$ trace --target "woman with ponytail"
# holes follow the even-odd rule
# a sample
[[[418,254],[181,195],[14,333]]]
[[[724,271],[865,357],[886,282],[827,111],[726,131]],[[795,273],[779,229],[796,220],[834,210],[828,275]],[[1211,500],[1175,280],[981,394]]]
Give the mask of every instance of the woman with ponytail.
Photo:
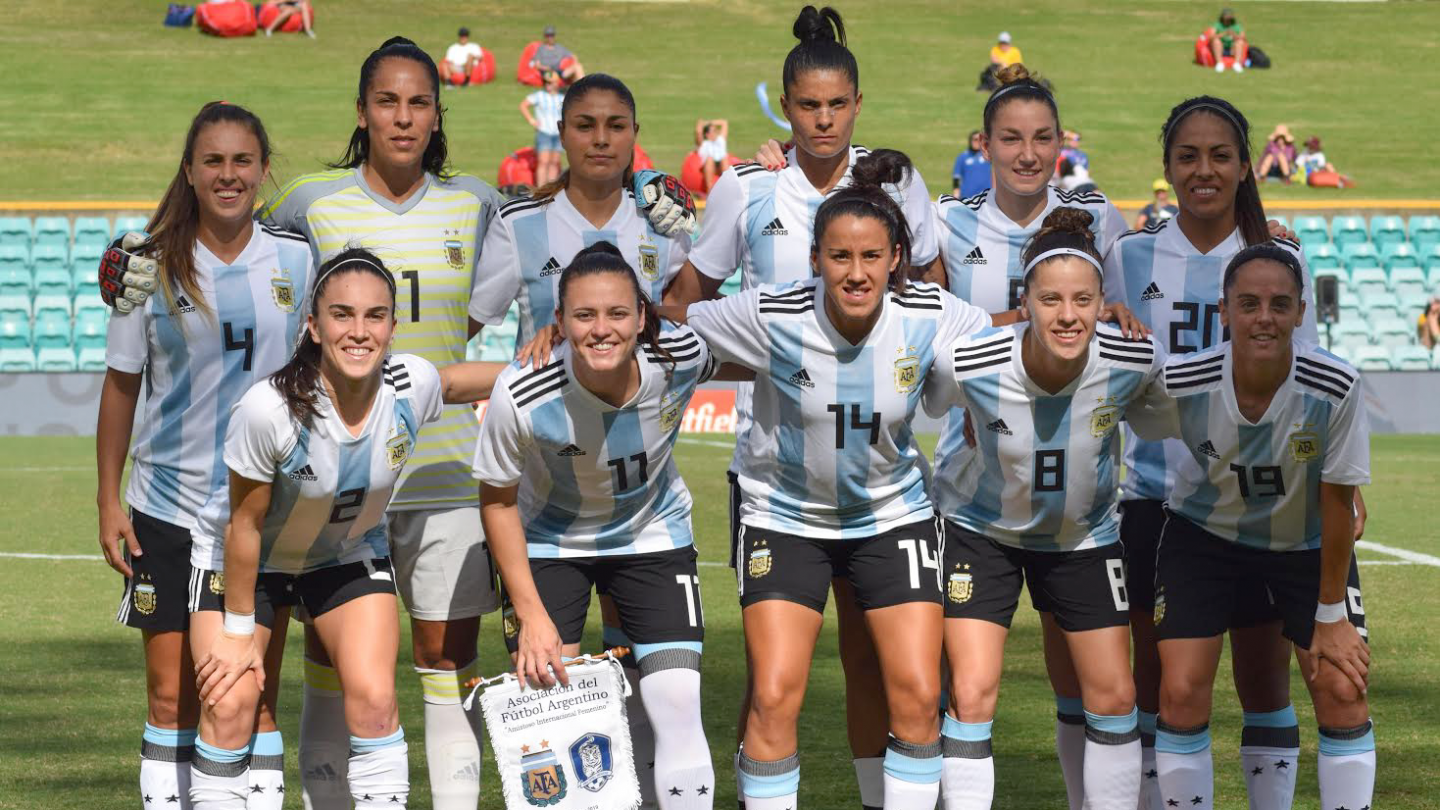
[[[619,248],[603,240],[577,252],[558,276],[552,316],[563,340],[546,366],[512,365],[501,375],[486,411],[473,467],[480,484],[483,520],[515,620],[506,622],[505,638],[522,681],[547,687],[568,682],[561,657],[578,655],[592,588],[606,593],[616,609],[614,628],[627,638],[637,664],[640,704],[654,733],[653,776],[640,769],[663,810],[705,810],[713,806],[715,789],[713,768],[701,718],[700,669],[704,624],[690,517],[692,500],[671,456],[683,413],[697,385],[711,378],[717,367],[706,343],[687,328],[662,325],[635,272]],[[604,75],[590,73],[578,85]]]
[[[135,234],[128,246],[145,263],[158,267],[159,294],[111,315],[107,339],[107,367],[96,428],[100,543],[108,563],[127,578],[117,620],[142,631],[145,654],[148,708],[141,750],[140,791],[147,802],[168,802],[189,808],[190,761],[199,714],[190,649],[195,636],[213,632],[219,623],[193,611],[195,589],[224,589],[220,560],[195,532],[204,514],[224,519],[229,510],[225,476],[215,465],[232,407],[250,385],[277,369],[290,352],[312,280],[311,256],[298,236],[254,224],[251,216],[257,192],[267,176],[271,149],[262,121],[239,105],[216,101],[203,106],[191,122],[177,171],[144,234]],[[282,751],[274,714],[277,680],[267,688],[258,719],[255,751],[263,752],[251,787],[255,809],[278,808],[283,797]],[[132,454],[134,462],[122,506],[120,486],[143,382],[148,393]],[[283,646],[283,630],[268,653],[273,660]]]
[[[287,364],[240,396],[225,432],[224,465],[228,472],[229,516],[205,511],[195,530],[197,543],[224,557],[222,588],[202,578],[192,588],[192,609],[207,620],[203,633],[197,621],[191,639],[202,711],[190,772],[190,796],[194,810],[244,810],[249,799],[250,741],[261,688],[278,680],[279,662],[263,667],[261,653],[283,630],[288,613],[299,604],[339,674],[349,735],[348,784],[356,809],[404,807],[408,794],[408,759],[394,691],[394,665],[399,639],[395,590],[383,512],[424,424],[441,418],[443,403],[467,403],[486,398],[502,364],[462,362],[439,370],[419,356],[389,353],[395,324],[395,279],[375,254],[350,247],[319,268],[301,341]]]
[[[937,452],[937,507],[946,522],[942,571],[945,590],[945,648],[950,668],[949,703],[944,721],[944,799],[947,810],[983,810],[991,806],[996,780],[990,742],[1006,639],[1023,583],[1028,586],[1035,609],[1052,615],[1076,668],[1085,730],[1082,803],[1087,809],[1136,807],[1140,786],[1140,748],[1134,689],[1129,670],[1128,618],[1117,506],[1119,427],[1127,412],[1160,395],[1153,384],[1165,355],[1150,338],[1127,338],[1118,328],[1096,324],[1104,304],[1101,261],[1091,211],[1059,206],[1049,213],[1022,250],[1021,301],[1028,321],[963,337],[935,356],[937,383],[927,393],[926,409],[938,415],[948,407],[964,407],[972,421],[976,442]]]
[[[892,810],[931,810],[938,797],[942,761],[937,712],[942,621],[938,538],[934,512],[926,488],[926,466],[910,426],[938,348],[991,324],[991,317],[930,284],[908,282],[912,231],[889,190],[904,185],[910,169],[906,156],[882,149],[858,161],[853,183],[829,196],[817,209],[808,277],[784,284],[762,285],[730,297],[674,308],[723,360],[754,371],[753,423],[742,439],[737,571],[752,689],[739,763],[743,800],[749,810],[795,808],[799,786],[797,722],[831,581],[843,582],[874,642],[881,685],[865,699],[884,693],[889,737],[883,757],[882,797],[864,802]],[[785,267],[789,278],[803,277],[795,268]]]

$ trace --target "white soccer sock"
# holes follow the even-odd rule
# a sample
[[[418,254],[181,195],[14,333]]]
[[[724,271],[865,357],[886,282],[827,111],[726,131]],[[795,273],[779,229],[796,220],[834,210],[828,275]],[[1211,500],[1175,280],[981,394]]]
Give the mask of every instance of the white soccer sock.
[[[1318,766],[1317,772],[1319,784],[1321,810],[1337,810],[1342,807],[1357,810],[1370,807],[1372,803],[1376,769],[1376,755],[1372,721],[1368,721],[1362,725],[1349,729],[1320,728]]]
[[[404,732],[402,727],[388,737],[370,739],[349,736],[350,754],[348,764],[348,784],[356,810],[404,810],[408,797],[409,787],[408,764],[408,747],[404,739]]]
[[[885,810],[933,810],[939,798],[943,764],[940,739],[922,745],[901,740],[891,735],[883,763],[884,777],[883,806]]]
[[[745,802],[743,775],[740,769],[740,763],[743,753],[743,743],[742,741],[733,759],[737,794],[737,806],[738,810],[747,810]]]
[[[1293,705],[1288,705],[1282,709],[1271,712],[1245,712],[1240,753],[1251,810],[1291,810],[1298,767],[1299,745],[1299,730]]]
[[[150,807],[176,805],[177,810],[190,810],[189,790],[191,761],[196,737],[196,729],[161,729],[146,722],[142,740],[140,779],[142,807]]]
[[[1164,802],[1160,797],[1158,782],[1158,771],[1156,765],[1155,741],[1157,717],[1155,713],[1140,711],[1138,718],[1141,746],[1141,787],[1137,810],[1166,810]]]
[[[1084,807],[1088,810],[1106,810],[1138,806],[1141,778],[1141,750],[1137,710],[1132,709],[1128,714],[1117,716],[1104,716],[1086,712],[1084,764]]]
[[[1180,729],[1168,726],[1162,719],[1157,722],[1156,747],[1156,759],[1161,798],[1167,807],[1179,807],[1185,810],[1213,810],[1213,765],[1208,724],[1194,728]]]
[[[639,685],[641,674],[637,661],[636,646],[620,628],[602,625],[602,642],[607,649],[618,647],[630,648],[630,652],[621,658],[622,668],[630,687],[630,695],[626,699],[627,719],[631,734],[633,756],[642,796],[641,809],[646,810],[657,807],[655,772],[656,746],[655,732],[641,696]]]
[[[283,738],[279,730],[254,734],[250,742],[249,792],[246,803],[247,810],[281,810],[285,799]]]
[[[479,707],[467,712],[463,707],[464,683],[478,674],[478,659],[455,671],[415,668],[421,682],[424,705],[425,754],[434,810],[474,810],[478,803],[481,789],[481,759],[483,747]]]
[[[304,662],[304,693],[299,732],[299,763],[301,778],[303,807],[307,810],[350,810],[350,794],[347,782],[349,735],[344,716],[343,698],[337,673],[333,667],[322,665],[307,658]]]
[[[245,810],[249,789],[249,746],[232,750],[209,745],[197,738],[191,763],[190,798],[192,810]]]
[[[713,766],[701,718],[700,705],[700,651],[667,645],[656,649],[646,645],[639,645],[640,694],[655,737],[654,785],[659,806],[664,810],[708,810],[713,807],[715,784]]]
[[[759,761],[752,759],[742,751],[740,757],[740,770],[742,774],[743,795],[747,810],[798,810],[797,799],[800,773],[797,753],[776,761]]]
[[[992,804],[995,786],[994,763],[991,740],[993,721],[981,723],[963,723],[947,714],[942,719],[942,743],[943,766],[942,783],[943,805],[946,810],[989,810]]]
[[[1055,736],[1057,757],[1060,763],[1066,788],[1069,810],[1080,810],[1084,800],[1084,760],[1086,751],[1085,716],[1081,699],[1055,695],[1056,717]]]
[[[882,810],[884,799],[884,756],[878,757],[857,757],[852,760],[862,804],[862,810]]]

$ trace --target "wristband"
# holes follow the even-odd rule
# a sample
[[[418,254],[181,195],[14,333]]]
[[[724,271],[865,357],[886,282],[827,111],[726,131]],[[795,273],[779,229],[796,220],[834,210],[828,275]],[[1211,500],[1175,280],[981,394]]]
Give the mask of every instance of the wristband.
[[[224,613],[223,631],[228,634],[240,636],[254,635],[256,625],[254,612],[248,613],[238,613],[227,610]]]
[[[1317,602],[1317,606],[1315,616],[1315,621],[1321,623],[1335,623],[1347,619],[1347,614],[1344,600],[1336,603],[1328,604]]]

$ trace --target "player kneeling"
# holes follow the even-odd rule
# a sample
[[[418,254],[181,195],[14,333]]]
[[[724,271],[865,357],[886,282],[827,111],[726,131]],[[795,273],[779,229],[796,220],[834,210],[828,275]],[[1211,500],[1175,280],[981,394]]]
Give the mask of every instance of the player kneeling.
[[[1232,339],[1214,349],[1171,359],[1163,372],[1168,403],[1129,419],[1142,438],[1182,437],[1189,451],[1167,500],[1167,518],[1157,553],[1155,621],[1161,664],[1160,714],[1157,728],[1156,761],[1160,790],[1167,805],[1206,810],[1215,806],[1208,723],[1214,677],[1238,595],[1257,587],[1268,591],[1282,620],[1282,632],[1294,645],[1315,706],[1320,733],[1318,773],[1322,808],[1363,808],[1371,805],[1375,771],[1374,741],[1366,695],[1370,660],[1357,569],[1353,560],[1355,486],[1369,482],[1368,422],[1356,370],[1316,345],[1293,339],[1305,313],[1301,266],[1292,252],[1266,242],[1240,251],[1226,267],[1219,310]],[[1270,768],[1292,767],[1282,756]]]
[[[416,356],[387,354],[394,328],[395,281],[377,258],[363,249],[348,249],[319,268],[305,334],[289,364],[242,396],[227,429],[224,456],[230,479],[231,518],[224,534],[224,594],[202,590],[196,611],[224,611],[223,622],[194,622],[190,635],[203,711],[191,769],[190,799],[195,810],[238,810],[246,807],[251,736],[264,679],[262,657],[277,611],[303,606],[340,675],[350,736],[349,783],[356,808],[404,807],[409,787],[407,751],[395,696],[394,671],[399,639],[396,596],[382,514],[423,424],[440,418],[442,403],[470,402],[487,397],[501,364],[461,363],[440,370]]]

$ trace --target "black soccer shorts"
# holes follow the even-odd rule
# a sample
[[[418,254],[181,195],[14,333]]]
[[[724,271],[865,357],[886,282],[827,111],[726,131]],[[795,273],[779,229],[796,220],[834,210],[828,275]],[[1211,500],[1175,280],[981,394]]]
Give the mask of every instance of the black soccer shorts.
[[[191,535],[187,529],[158,519],[132,509],[130,519],[143,554],[138,557],[131,557],[122,539],[123,556],[134,574],[125,580],[121,601],[116,616],[116,621],[137,629],[154,632],[182,632],[188,629],[187,590],[190,569]]]
[[[348,602],[363,596],[380,593],[396,594],[392,565],[389,558],[377,558],[358,562],[326,567],[296,575],[276,572],[262,572],[257,575],[255,601],[256,622],[273,630],[277,609],[302,607],[300,618],[307,623]],[[194,568],[190,587],[190,608],[191,612],[224,610],[225,581],[223,573]]]

